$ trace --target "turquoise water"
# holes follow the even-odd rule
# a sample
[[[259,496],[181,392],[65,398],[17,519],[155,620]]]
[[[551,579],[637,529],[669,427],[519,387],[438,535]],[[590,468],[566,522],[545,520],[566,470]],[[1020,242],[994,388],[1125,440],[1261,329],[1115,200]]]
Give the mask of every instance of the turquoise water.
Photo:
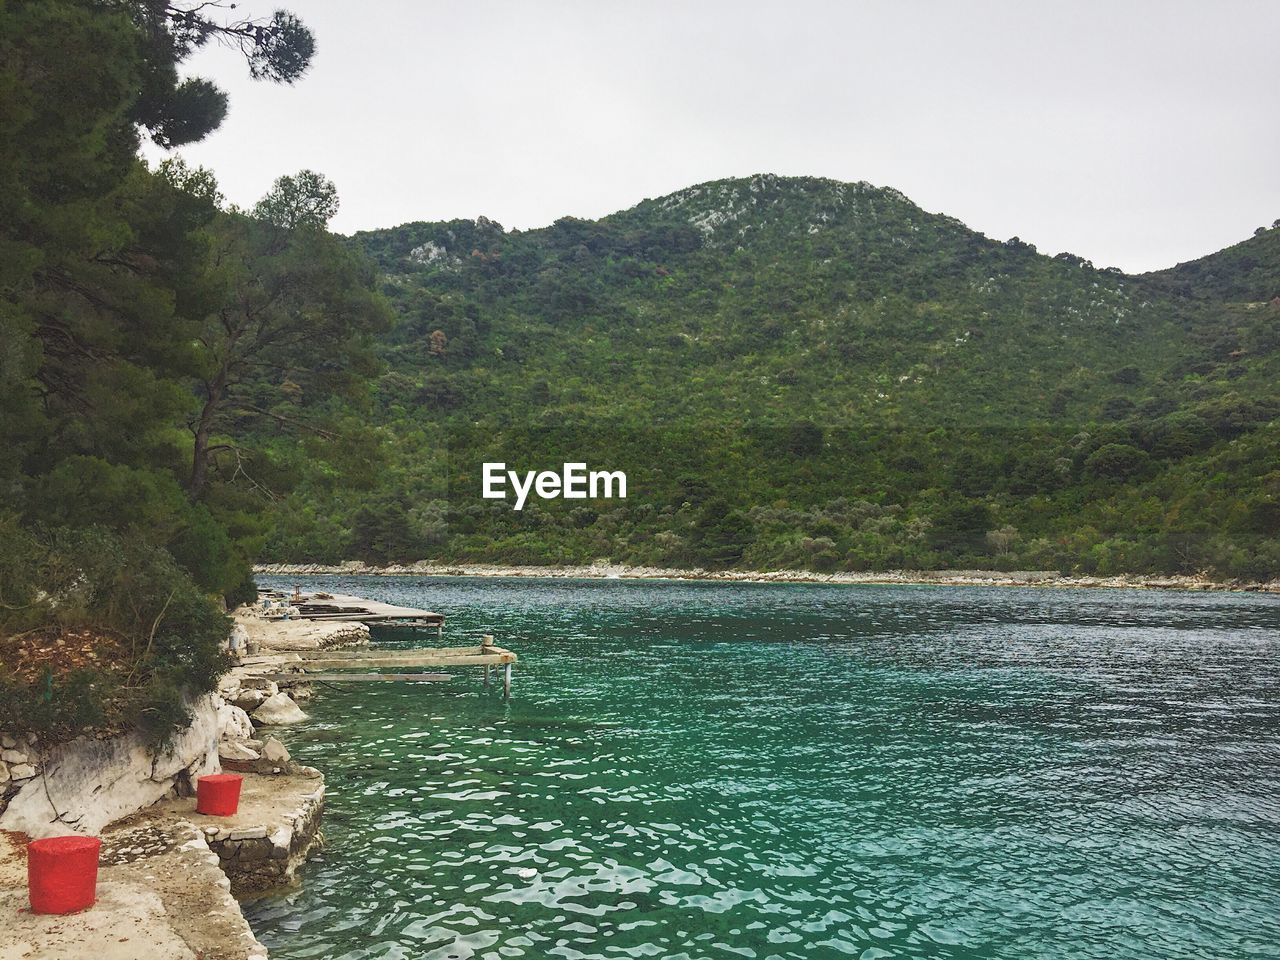
[[[302,889],[249,905],[250,921],[275,958],[975,958],[1277,958],[1280,945],[1280,598],[1221,594],[902,587],[314,577],[303,588],[335,589],[445,611],[450,642],[467,643],[486,630],[520,653],[512,702],[481,688],[477,667],[439,685],[361,684],[319,689],[308,723],[284,735],[295,756],[327,772],[326,852],[306,869]]]

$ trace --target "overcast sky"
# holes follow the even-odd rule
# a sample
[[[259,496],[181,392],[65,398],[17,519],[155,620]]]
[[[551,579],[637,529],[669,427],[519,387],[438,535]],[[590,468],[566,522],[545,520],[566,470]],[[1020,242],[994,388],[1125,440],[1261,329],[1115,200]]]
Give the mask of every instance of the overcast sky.
[[[188,72],[212,77],[231,94],[230,116],[215,134],[182,154],[215,170],[230,201],[251,204],[279,174],[313,167],[336,181],[343,205],[333,227],[343,232],[410,222],[486,215],[510,228],[543,226],[562,216],[597,217],[702,181],[761,172],[820,176],[896,187],[928,210],[950,214],[996,239],[1018,235],[1048,254],[1064,250],[1131,271],[1165,267],[1235,243],[1280,215],[1280,2],[913,2],[735,2],[619,0],[367,0],[275,0],[300,16],[317,34],[318,53],[309,75],[292,87],[250,81],[237,55],[212,47],[188,61]],[[240,0],[239,11],[269,15],[273,0]]]

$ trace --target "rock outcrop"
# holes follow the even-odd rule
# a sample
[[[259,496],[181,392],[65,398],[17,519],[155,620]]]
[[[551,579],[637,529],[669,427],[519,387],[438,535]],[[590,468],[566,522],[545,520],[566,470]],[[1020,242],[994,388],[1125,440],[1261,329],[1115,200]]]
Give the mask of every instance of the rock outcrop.
[[[175,736],[166,749],[154,753],[137,733],[102,739],[83,737],[51,748],[46,755],[29,751],[28,762],[8,765],[9,783],[1,796],[0,829],[24,833],[34,838],[71,833],[99,834],[106,825],[128,816],[168,796],[186,796],[192,794],[197,777],[220,770],[218,747],[221,730],[217,698],[206,694],[192,704],[193,721],[188,728]]]
[[[307,716],[286,693],[277,693],[263,701],[253,713],[251,718],[256,722],[267,725],[285,725],[305,721]]]
[[[218,713],[220,740],[225,741],[247,740],[253,737],[255,730],[249,716],[244,709],[232,704],[219,700]]]
[[[255,573],[296,576],[328,574],[351,575],[468,576],[556,578],[639,579],[679,579],[753,583],[760,582],[855,584],[932,584],[966,586],[1031,586],[1104,589],[1144,589],[1280,593],[1280,579],[1262,582],[1240,580],[1214,581],[1201,576],[1149,576],[1136,574],[1105,577],[1067,576],[1055,571],[995,571],[969,570],[854,572],[823,573],[798,570],[755,571],[687,569],[632,566],[602,562],[577,566],[512,566],[492,564],[444,564],[432,561],[377,566],[354,560],[334,565],[310,564],[268,564],[255,566]]]
[[[95,907],[72,915],[38,915],[28,909],[24,857],[16,836],[0,834],[0,956],[42,960],[137,960],[142,957],[170,960],[267,960],[267,950],[255,937],[231,892],[231,880],[220,867],[221,861],[194,824],[175,818],[160,820],[143,814],[104,831]]]
[[[219,745],[219,756],[224,764],[251,763],[260,759],[260,753],[246,741],[222,741]]]

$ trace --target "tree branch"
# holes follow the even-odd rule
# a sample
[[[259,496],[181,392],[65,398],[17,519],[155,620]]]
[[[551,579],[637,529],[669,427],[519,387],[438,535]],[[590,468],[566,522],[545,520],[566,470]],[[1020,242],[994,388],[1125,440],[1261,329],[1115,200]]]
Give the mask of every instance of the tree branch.
[[[323,439],[332,440],[338,439],[338,435],[330,431],[283,416],[253,405],[241,404],[235,410],[258,414],[310,433]]]

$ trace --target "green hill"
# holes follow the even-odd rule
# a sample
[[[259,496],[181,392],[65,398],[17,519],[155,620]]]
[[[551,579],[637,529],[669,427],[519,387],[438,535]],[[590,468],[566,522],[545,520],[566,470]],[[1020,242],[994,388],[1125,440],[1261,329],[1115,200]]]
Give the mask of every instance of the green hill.
[[[1163,289],[1175,296],[1188,299],[1219,300],[1253,303],[1275,300],[1280,294],[1280,219],[1270,229],[1260,228],[1252,238],[1205,257],[1147,276],[1162,283]]]
[[[1280,398],[1280,233],[1275,228],[1218,254],[1159,273],[1131,276],[1064,254],[1046,257],[1021,240],[993,241],[949,217],[926,212],[895,190],[827,180],[762,176],[701,184],[596,221],[565,218],[544,229],[509,232],[489,220],[407,224],[350,238],[380,269],[400,322],[378,345],[386,366],[366,409],[347,412],[378,426],[353,463],[336,470],[281,435],[275,452],[304,479],[278,507],[270,559],[298,561],[444,559],[544,563],[591,561],[832,569],[969,566],[1057,568],[1090,572],[1199,572],[1256,578],[1280,573],[1280,444],[1274,423]],[[629,473],[627,501],[536,502],[524,511],[480,498],[479,463],[499,459],[520,470],[558,467],[566,459]],[[330,398],[279,395],[276,403],[333,407]]]

